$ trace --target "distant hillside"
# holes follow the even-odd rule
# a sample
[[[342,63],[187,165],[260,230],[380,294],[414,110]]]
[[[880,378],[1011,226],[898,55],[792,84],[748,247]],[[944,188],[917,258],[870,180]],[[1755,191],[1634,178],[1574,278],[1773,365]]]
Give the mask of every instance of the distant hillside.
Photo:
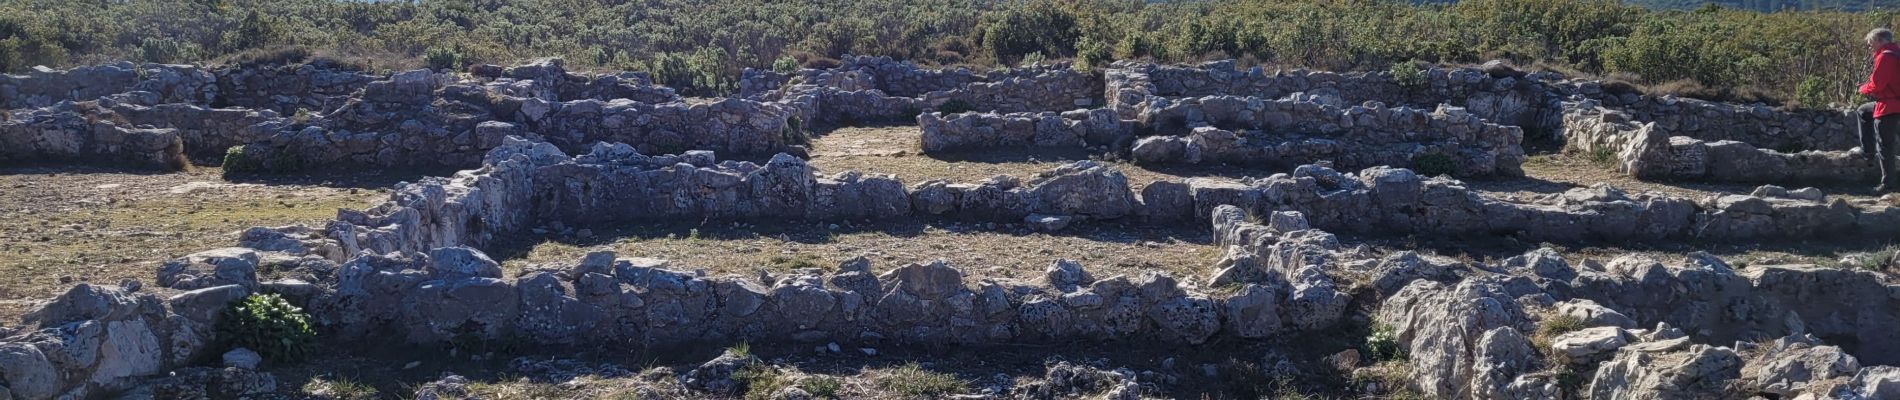
[[[1796,10],[1823,10],[1834,9],[1850,11],[1881,10],[1900,9],[1900,1],[1889,0],[1738,0],[1701,1],[1696,0],[1631,0],[1627,3],[1654,8],[1669,8],[1686,9],[1699,7],[1705,4],[1717,4],[1725,7],[1761,11]]]
[[[1880,10],[1900,10],[1900,0],[1712,0],[1623,0],[1626,4],[1658,9],[1692,9],[1712,4],[1728,8],[1758,11],[1805,10],[1832,10],[1855,11]],[[1451,3],[1457,0],[1421,0],[1413,3]]]

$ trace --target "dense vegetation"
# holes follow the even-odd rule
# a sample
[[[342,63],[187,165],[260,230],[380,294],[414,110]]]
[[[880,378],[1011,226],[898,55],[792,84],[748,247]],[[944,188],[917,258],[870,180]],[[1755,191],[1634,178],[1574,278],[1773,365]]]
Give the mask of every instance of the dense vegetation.
[[[1138,0],[880,0],[840,2],[657,0],[436,0],[372,2],[317,0],[0,0],[0,69],[19,72],[33,65],[67,66],[125,59],[165,62],[228,61],[293,46],[369,68],[458,67],[471,63],[500,63],[541,56],[560,56],[579,68],[650,70],[663,82],[700,94],[730,91],[740,69],[824,65],[845,54],[888,55],[937,65],[1010,66],[1027,60],[1075,59],[1083,69],[1115,59],[1144,58],[1175,62],[1237,57],[1247,62],[1338,70],[1385,70],[1405,60],[1457,64],[1504,58],[1520,65],[1613,77],[1665,90],[1710,96],[1786,100],[1810,104],[1846,100],[1864,74],[1867,54],[1859,39],[1869,27],[1894,25],[1891,12],[1793,11],[1766,13],[1711,6],[1687,10],[1655,10],[1608,0],[1473,0],[1444,4],[1357,0],[1244,0],[1149,2]]]

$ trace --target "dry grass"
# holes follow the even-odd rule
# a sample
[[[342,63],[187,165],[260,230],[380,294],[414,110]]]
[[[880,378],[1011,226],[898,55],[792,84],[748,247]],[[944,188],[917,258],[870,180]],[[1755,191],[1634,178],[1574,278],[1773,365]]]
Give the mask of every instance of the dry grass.
[[[114,284],[126,278],[149,282],[157,265],[165,260],[198,251],[235,245],[238,231],[250,227],[322,222],[334,217],[337,208],[361,208],[386,195],[377,190],[360,190],[304,185],[233,184],[220,180],[217,168],[201,168],[190,172],[166,174],[129,173],[114,171],[59,169],[11,169],[0,171],[0,208],[9,217],[0,219],[0,321],[13,321],[36,299],[50,298],[78,281]]]
[[[924,155],[919,147],[921,133],[916,126],[892,126],[888,127],[848,127],[829,132],[815,139],[812,145],[812,163],[823,175],[853,170],[867,173],[894,174],[908,185],[938,179],[954,182],[975,183],[996,175],[1013,175],[1026,181],[1038,174],[1075,161],[1091,159],[1091,154],[1081,149],[1044,148],[993,149]],[[1160,180],[1181,181],[1194,177],[1218,177],[1236,179],[1243,177],[1264,177],[1280,171],[1229,166],[1191,166],[1148,168],[1123,161],[1097,160],[1113,166],[1127,176],[1132,188],[1137,191],[1152,182]]]

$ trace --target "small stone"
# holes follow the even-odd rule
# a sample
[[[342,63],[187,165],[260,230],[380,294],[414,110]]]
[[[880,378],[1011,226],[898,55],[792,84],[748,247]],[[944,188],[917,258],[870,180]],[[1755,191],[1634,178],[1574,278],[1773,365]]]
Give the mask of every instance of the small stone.
[[[256,370],[263,360],[259,354],[249,349],[240,347],[229,351],[222,355],[223,366],[232,367],[250,370]]]
[[[860,348],[859,351],[868,356],[876,356],[879,352],[874,348]]]

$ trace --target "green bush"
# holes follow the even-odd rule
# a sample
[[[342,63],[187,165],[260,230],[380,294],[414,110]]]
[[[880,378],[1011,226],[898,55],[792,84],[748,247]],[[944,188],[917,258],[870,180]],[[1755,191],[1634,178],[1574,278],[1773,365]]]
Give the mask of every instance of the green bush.
[[[228,149],[221,165],[225,174],[250,173],[261,172],[262,168],[262,163],[249,156],[244,150],[245,146],[233,146]]]
[[[1829,81],[1820,77],[1808,77],[1799,84],[1796,91],[1796,101],[1802,108],[1818,109],[1827,107],[1829,103],[1836,100],[1834,95],[1829,92]]]
[[[424,57],[425,63],[430,70],[444,70],[459,71],[464,65],[463,55],[458,51],[451,49],[450,48],[431,48],[427,50]]]
[[[305,312],[275,294],[257,294],[236,302],[224,310],[216,328],[219,336],[231,348],[248,348],[260,354],[266,361],[275,362],[298,361],[308,356],[315,347],[316,335]]]
[[[140,46],[142,59],[149,62],[164,63],[175,63],[186,62],[197,58],[195,46],[163,38],[144,38]]]
[[[1411,169],[1423,176],[1431,176],[1448,175],[1456,173],[1458,169],[1458,163],[1454,158],[1448,155],[1440,153],[1428,153],[1415,156],[1411,161]]]
[[[1420,88],[1426,86],[1426,78],[1423,70],[1418,67],[1417,62],[1408,60],[1395,63],[1390,67],[1389,72],[1396,83],[1405,88],[1410,89]]]
[[[789,73],[796,72],[799,68],[800,65],[796,59],[790,56],[782,56],[773,62],[772,67],[773,71],[781,73]]]

